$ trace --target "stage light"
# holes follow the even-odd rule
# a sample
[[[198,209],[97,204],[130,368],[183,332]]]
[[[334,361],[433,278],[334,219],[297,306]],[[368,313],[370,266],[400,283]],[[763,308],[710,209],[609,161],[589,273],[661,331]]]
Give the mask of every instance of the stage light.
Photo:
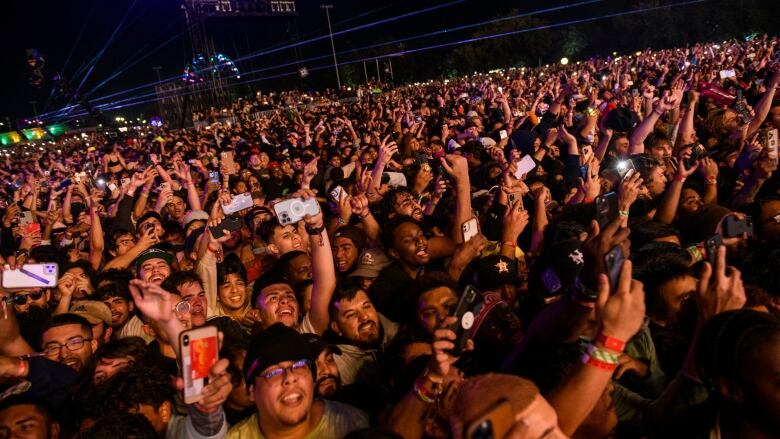
[[[569,61],[568,58],[564,57],[560,60],[561,65],[568,65]]]

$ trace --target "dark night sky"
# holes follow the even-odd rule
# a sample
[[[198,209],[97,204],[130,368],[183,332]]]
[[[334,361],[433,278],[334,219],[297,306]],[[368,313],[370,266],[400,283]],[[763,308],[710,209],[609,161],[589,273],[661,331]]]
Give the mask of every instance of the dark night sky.
[[[2,96],[0,103],[0,120],[32,116],[32,107],[28,102],[37,99],[39,112],[60,108],[64,103],[63,97],[51,96],[52,89],[50,81],[41,91],[28,86],[24,50],[32,46],[45,55],[47,74],[62,71],[77,84],[83,76],[75,73],[98,53],[126,15],[127,21],[95,65],[81,90],[89,91],[121,68],[122,64],[144,58],[95,91],[92,97],[98,97],[152,81],[156,78],[152,66],[161,65],[163,78],[178,75],[191,55],[188,48],[180,0],[69,0],[60,2],[28,0],[21,2],[4,2],[11,10],[4,12],[5,23],[0,39],[3,43]],[[457,5],[336,38],[336,50],[340,51],[495,17],[512,8],[528,11],[576,1],[521,2],[505,0],[467,0]],[[219,50],[234,58],[272,46],[292,37],[293,20],[259,18],[247,20],[213,23],[210,29]],[[331,18],[334,23],[351,21],[333,26],[336,31],[444,3],[452,0],[330,0],[334,7]],[[319,0],[297,0],[299,15],[295,21],[301,40],[327,33],[324,11],[319,10]],[[330,53],[330,43],[326,40],[301,47],[297,53],[290,50],[238,64],[242,71],[280,63]],[[606,0],[598,4],[573,8],[539,17],[550,21],[567,20],[579,14],[596,15],[623,5],[622,1]],[[466,38],[475,28],[430,41],[437,42]],[[253,85],[263,88],[273,87],[273,83],[263,81]],[[122,110],[136,117],[143,109]],[[268,74],[297,70],[293,67]],[[310,66],[323,65],[325,61],[306,64]],[[169,43],[159,49],[161,43],[172,38]]]

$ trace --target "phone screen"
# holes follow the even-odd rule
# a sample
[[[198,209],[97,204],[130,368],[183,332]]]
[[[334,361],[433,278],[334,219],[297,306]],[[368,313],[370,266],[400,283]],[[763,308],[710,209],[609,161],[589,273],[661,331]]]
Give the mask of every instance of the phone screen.
[[[180,336],[180,349],[182,357],[182,374],[184,381],[184,395],[185,403],[189,404],[199,401],[202,397],[203,388],[208,384],[209,372],[218,359],[218,336],[216,327],[210,326],[203,327],[183,332]]]

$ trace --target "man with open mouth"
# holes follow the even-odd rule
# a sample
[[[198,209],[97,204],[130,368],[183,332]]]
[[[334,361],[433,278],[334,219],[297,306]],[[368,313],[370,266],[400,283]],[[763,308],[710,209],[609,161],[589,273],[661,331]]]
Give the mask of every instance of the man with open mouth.
[[[266,329],[251,341],[243,366],[243,371],[248,387],[250,400],[254,402],[258,412],[249,418],[233,426],[228,432],[227,439],[290,437],[301,438],[325,438],[342,437],[351,432],[368,426],[368,417],[364,412],[348,405],[328,400],[315,399],[315,379],[317,375],[315,359],[303,335],[285,325],[278,323]]]

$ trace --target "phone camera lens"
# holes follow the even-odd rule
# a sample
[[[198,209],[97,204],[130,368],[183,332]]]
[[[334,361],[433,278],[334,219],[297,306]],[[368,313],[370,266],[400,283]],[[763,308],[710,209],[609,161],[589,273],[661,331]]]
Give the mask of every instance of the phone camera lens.
[[[186,347],[189,343],[189,336],[187,335],[186,334],[183,338],[183,343]]]

